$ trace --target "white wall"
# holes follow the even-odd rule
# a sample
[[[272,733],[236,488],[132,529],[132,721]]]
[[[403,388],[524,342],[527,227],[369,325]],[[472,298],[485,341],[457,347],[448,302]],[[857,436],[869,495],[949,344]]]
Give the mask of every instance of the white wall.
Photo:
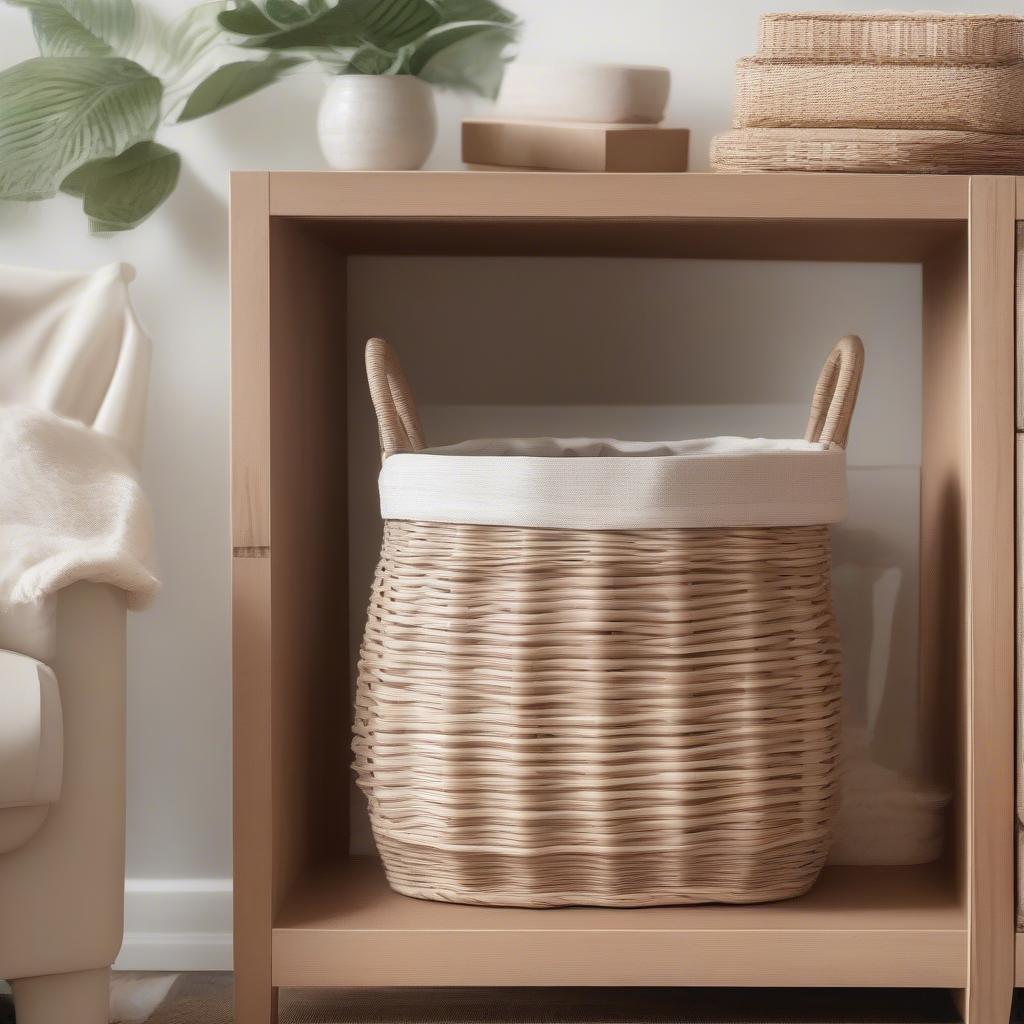
[[[230,901],[230,701],[227,398],[228,386],[226,196],[228,170],[251,168],[321,168],[312,123],[323,81],[311,72],[206,120],[165,130],[161,138],[182,151],[185,163],[178,191],[159,213],[135,232],[108,239],[89,238],[77,201],[65,196],[38,205],[0,204],[0,263],[86,268],[119,258],[138,266],[134,295],[140,317],[156,343],[144,479],[158,511],[165,588],[155,609],[132,619],[130,636],[128,938],[122,965],[154,967],[218,966],[227,963]],[[776,6],[745,0],[720,5],[673,0],[509,0],[526,21],[523,57],[611,60],[669,65],[674,81],[668,120],[692,128],[691,168],[705,170],[709,138],[729,124],[734,59],[753,51],[757,14]],[[860,268],[852,278],[830,269],[796,267],[779,270],[772,286],[772,339],[785,338],[784,312],[800,299],[812,303],[787,354],[810,353],[810,343],[864,323],[897,345],[896,361],[912,359],[919,340],[912,269]],[[702,279],[723,291],[730,314],[729,331],[755,337],[763,325],[756,306],[730,301],[736,281],[763,282],[762,271],[692,269],[666,263],[656,334],[663,339],[673,322],[690,323],[696,307],[702,329],[723,332],[705,298],[680,283]],[[27,17],[22,10],[0,5],[0,67],[35,55]],[[429,167],[458,168],[458,115],[481,104],[443,95],[440,140]],[[373,295],[387,269],[369,260],[353,270],[365,284],[367,299],[353,313],[353,326],[364,332],[388,311]],[[617,280],[614,298],[605,300],[606,322],[640,302],[651,279],[637,275]],[[439,268],[435,296],[451,290],[465,272],[477,273],[492,288],[499,279],[493,269]],[[928,0],[932,9],[984,11],[992,4],[970,0]],[[790,7],[873,9],[874,3],[791,2]],[[411,335],[413,320],[389,313],[388,325],[400,337]],[[885,425],[906,422],[882,407],[872,410],[882,438]],[[797,393],[782,384],[768,402],[794,404]],[[478,305],[466,322],[485,329],[491,312]],[[454,431],[478,420],[462,412],[444,421]],[[184,0],[154,0],[167,14],[186,9]],[[607,407],[609,400],[581,394],[570,399]],[[575,310],[562,304],[556,314],[571,319]],[[726,405],[753,399],[731,395]]]

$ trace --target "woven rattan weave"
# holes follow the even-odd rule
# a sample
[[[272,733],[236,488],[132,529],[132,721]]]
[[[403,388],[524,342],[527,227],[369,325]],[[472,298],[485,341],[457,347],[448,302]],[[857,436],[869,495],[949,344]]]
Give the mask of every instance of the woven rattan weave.
[[[812,885],[827,855],[835,796],[840,700],[839,644],[830,596],[830,540],[827,526],[630,530],[566,530],[388,521],[372,590],[359,667],[353,745],[358,782],[368,797],[374,835],[391,885],[406,895],[457,902],[541,907],[574,904],[637,906],[715,901],[754,902],[797,896]],[[385,456],[423,447],[416,412],[391,351],[378,340],[368,345],[367,362]],[[861,343],[850,337],[838,345],[820,376],[807,438],[844,445],[861,372]]]
[[[1011,15],[962,15],[925,12],[824,13],[812,12],[766,14],[760,18],[758,57],[776,60],[899,63],[1001,63],[1024,59],[1024,18]]]
[[[1000,65],[914,65],[791,63],[746,58],[737,62],[734,128],[789,127],[870,128],[952,130],[1003,133],[1024,133],[1024,62]]]
[[[781,171],[980,174],[1024,174],[1024,136],[952,131],[933,131],[807,128],[753,128],[730,131],[715,137],[711,145],[711,166],[718,171]]]

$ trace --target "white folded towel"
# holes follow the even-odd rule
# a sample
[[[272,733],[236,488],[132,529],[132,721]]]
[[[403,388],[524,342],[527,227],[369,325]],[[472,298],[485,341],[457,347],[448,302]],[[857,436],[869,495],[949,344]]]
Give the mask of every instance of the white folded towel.
[[[115,438],[45,410],[25,405],[0,405],[0,613],[8,606],[36,602],[81,579],[108,583],[127,591],[129,608],[144,608],[159,589],[151,512],[126,446]]]

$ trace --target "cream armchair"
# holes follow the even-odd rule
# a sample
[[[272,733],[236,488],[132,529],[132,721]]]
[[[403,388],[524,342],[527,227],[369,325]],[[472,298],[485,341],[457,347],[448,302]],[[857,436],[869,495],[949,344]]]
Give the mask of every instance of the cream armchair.
[[[19,1024],[107,1024],[110,968],[120,949],[123,931],[125,772],[125,596],[110,585],[78,583],[59,594],[56,604],[56,647],[50,668],[40,667],[40,680],[52,679],[59,691],[59,704],[40,687],[40,713],[44,720],[37,743],[35,735],[22,736],[21,750],[34,745],[43,783],[27,798],[0,805],[0,975],[12,983]],[[4,677],[12,675],[11,659],[20,657],[19,675],[26,675],[24,663],[31,665],[33,677],[40,663],[23,656],[0,655],[0,700],[4,700]],[[63,768],[54,794],[54,763]],[[54,757],[53,734],[61,738],[60,752]]]
[[[35,605],[0,608],[0,977],[12,984],[18,1024],[106,1024],[109,1010],[109,971],[122,943],[125,840],[126,593],[109,583],[76,582]],[[131,268],[115,265],[87,275],[0,268],[0,403],[28,405],[74,420],[116,439],[137,456],[141,440],[149,362],[149,343],[136,324],[126,293]]]

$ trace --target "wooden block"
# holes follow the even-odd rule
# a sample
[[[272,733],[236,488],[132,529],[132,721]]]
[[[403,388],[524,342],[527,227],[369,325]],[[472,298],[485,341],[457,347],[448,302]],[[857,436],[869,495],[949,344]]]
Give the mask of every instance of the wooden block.
[[[462,124],[462,159],[466,164],[506,168],[595,172],[683,172],[688,168],[689,129],[612,124],[523,121],[488,119],[465,119]]]

